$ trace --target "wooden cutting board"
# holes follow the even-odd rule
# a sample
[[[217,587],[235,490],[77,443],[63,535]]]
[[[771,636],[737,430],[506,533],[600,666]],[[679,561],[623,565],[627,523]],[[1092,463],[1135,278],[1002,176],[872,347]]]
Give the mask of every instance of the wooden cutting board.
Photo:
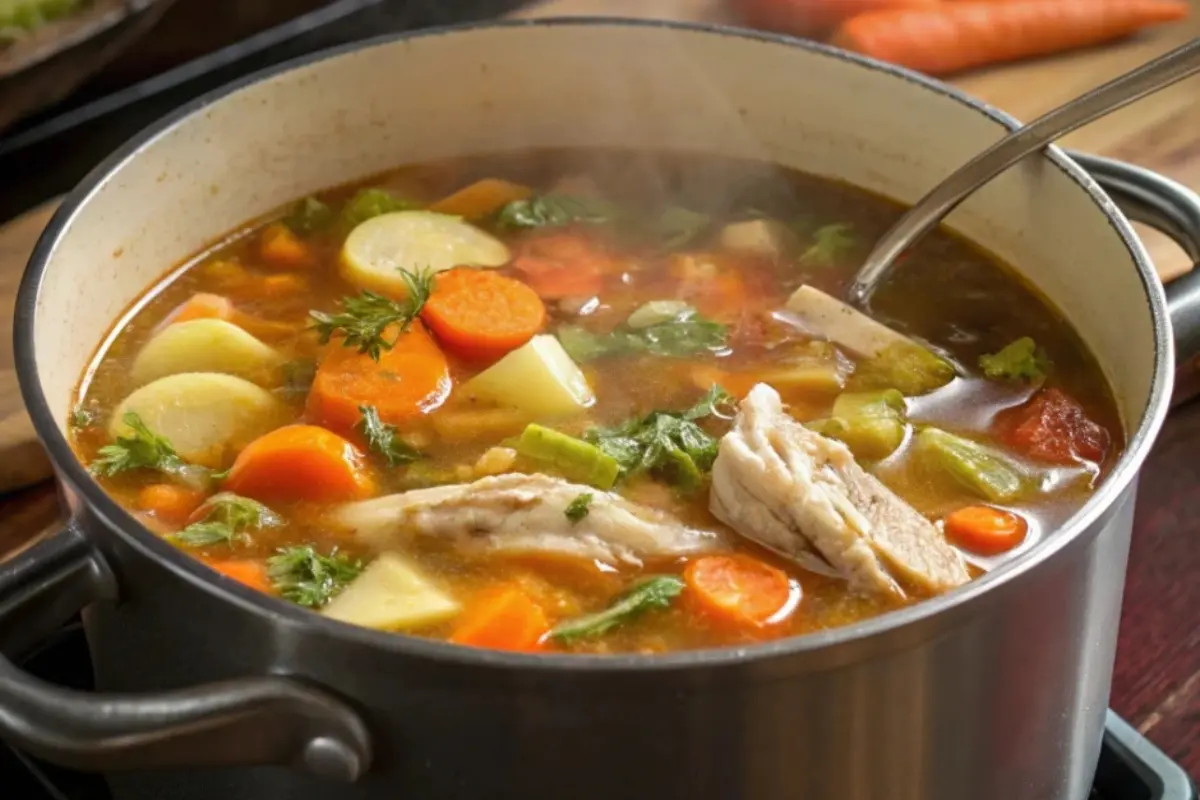
[[[1030,119],[1090,88],[1200,34],[1200,0],[1194,0],[1198,9],[1192,20],[1148,32],[1141,36],[1103,48],[974,73],[955,82],[958,86],[1021,119]],[[1062,140],[1066,146],[1123,159],[1160,172],[1200,190],[1200,80],[1195,77],[1102,120]],[[15,379],[11,343],[12,304],[28,255],[55,207],[49,203],[0,228],[0,416],[0,492],[16,490],[49,478],[50,469],[23,408]],[[540,16],[605,15],[721,22],[732,21],[720,0],[552,0],[527,7],[514,16],[528,18]],[[1169,281],[1192,267],[1180,251],[1162,236],[1150,230],[1144,234],[1160,276]]]

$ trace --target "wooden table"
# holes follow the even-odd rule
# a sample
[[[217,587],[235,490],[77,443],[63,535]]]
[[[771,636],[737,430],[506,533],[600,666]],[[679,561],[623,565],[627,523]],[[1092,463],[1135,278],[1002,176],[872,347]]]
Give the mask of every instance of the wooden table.
[[[1200,537],[1200,458],[1200,402],[1175,410],[1144,470],[1129,569],[1112,700],[1112,707],[1195,775],[1200,775]],[[1194,19],[1101,49],[971,74],[955,81],[959,86],[1021,119],[1029,119],[1092,86],[1200,34],[1200,0]],[[1065,138],[1067,146],[1127,160],[1159,171],[1200,190],[1200,80],[1191,79]],[[730,21],[719,0],[551,0],[524,10],[519,16],[587,14]],[[54,489],[44,484],[0,498],[0,554],[15,549],[54,521]],[[0,296],[10,296],[31,235],[44,221],[44,213],[0,230]],[[1174,245],[1153,232],[1146,232],[1147,243],[1160,274],[1168,279],[1192,267]],[[0,424],[12,412],[11,349],[0,341]],[[11,319],[10,305],[3,305],[3,314]],[[0,457],[6,454],[0,429]]]

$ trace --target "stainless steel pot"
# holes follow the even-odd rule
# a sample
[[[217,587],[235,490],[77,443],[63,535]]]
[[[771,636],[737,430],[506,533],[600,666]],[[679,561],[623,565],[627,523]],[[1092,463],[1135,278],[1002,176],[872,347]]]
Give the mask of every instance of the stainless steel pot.
[[[948,223],[1017,267],[1063,310],[1095,352],[1113,385],[1130,435],[1128,450],[1098,494],[1063,528],[1003,568],[942,598],[844,629],[743,649],[602,658],[491,653],[342,626],[215,576],[143,529],[90,479],[63,437],[72,388],[110,325],[162,271],[248,219],[297,196],[404,162],[524,146],[623,145],[764,158],[910,201],[1015,122],[937,82],[810,43],[729,29],[613,20],[560,20],[425,31],[342,49],[268,72],[197,102],[138,137],[101,166],[68,198],[37,247],[21,290],[16,323],[17,358],[24,396],[58,471],[73,516],[66,530],[0,568],[0,643],[9,654],[83,607],[100,694],[80,695],[41,685],[0,658],[0,735],[53,762],[108,771],[118,800],[415,798],[855,800],[1083,800],[1099,749],[1113,661],[1137,474],[1168,408],[1176,344],[1183,355],[1200,351],[1200,276],[1187,276],[1164,293],[1116,200],[1130,214],[1165,229],[1200,259],[1200,199],[1176,184],[1125,165],[1049,151],[1012,169],[962,206]]]

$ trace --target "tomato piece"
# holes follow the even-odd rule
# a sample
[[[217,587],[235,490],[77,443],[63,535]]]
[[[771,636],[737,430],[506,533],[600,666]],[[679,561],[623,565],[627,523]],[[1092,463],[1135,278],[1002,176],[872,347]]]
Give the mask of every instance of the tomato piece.
[[[1034,459],[1059,464],[1071,464],[1082,460],[1097,463],[1103,462],[1111,441],[1110,435],[1102,426],[1091,420],[1077,401],[1056,387],[1040,391],[1027,405],[1002,414],[999,423],[1001,438],[1014,449]]]

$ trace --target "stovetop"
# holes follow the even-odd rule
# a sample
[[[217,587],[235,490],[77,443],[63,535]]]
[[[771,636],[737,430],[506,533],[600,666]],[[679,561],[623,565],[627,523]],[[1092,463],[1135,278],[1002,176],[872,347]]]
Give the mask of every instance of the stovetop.
[[[1102,751],[1090,800],[1200,800],[1187,774],[1126,722],[1110,711]],[[0,743],[0,796],[23,800],[111,800],[103,778],[53,767]],[[93,689],[89,654],[80,623],[74,622],[49,640],[25,660],[25,668],[49,682],[85,691]]]

